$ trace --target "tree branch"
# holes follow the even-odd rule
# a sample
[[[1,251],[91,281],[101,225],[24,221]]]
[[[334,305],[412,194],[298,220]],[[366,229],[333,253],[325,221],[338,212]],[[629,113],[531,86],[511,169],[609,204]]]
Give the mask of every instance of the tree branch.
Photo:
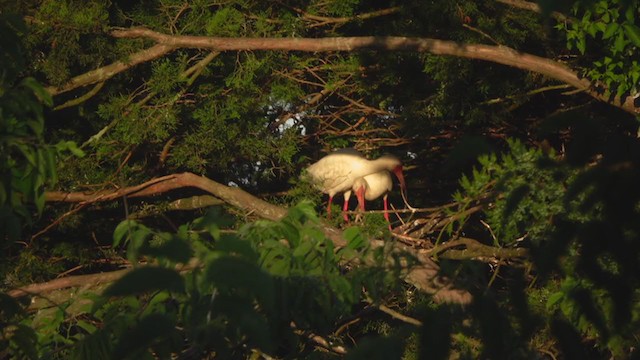
[[[523,258],[528,256],[528,250],[524,248],[499,248],[483,244],[474,239],[468,238],[458,238],[458,239],[450,241],[426,251],[428,254],[433,255],[439,254],[438,256],[443,258],[460,260],[469,259],[487,258],[496,259]],[[464,246],[466,248],[462,250],[453,250],[454,247]]]
[[[317,22],[314,24],[312,24],[308,27],[318,27],[331,24],[342,24],[356,20],[360,20],[360,21],[382,16],[398,13],[402,8],[398,6],[385,9],[378,10],[367,13],[359,14],[349,17],[330,17],[315,15],[309,13],[299,8],[292,7],[293,10],[301,15],[303,19]]]
[[[203,48],[220,51],[263,50],[296,51],[318,52],[325,51],[351,51],[369,49],[392,51],[407,51],[428,52],[438,55],[447,55],[493,62],[541,74],[570,85],[585,92],[594,98],[611,104],[633,114],[640,114],[640,105],[635,105],[633,97],[629,96],[624,99],[618,97],[612,98],[606,94],[605,87],[601,84],[592,84],[589,80],[579,77],[577,73],[562,63],[534,55],[520,52],[504,46],[494,46],[478,44],[463,44],[449,41],[426,38],[388,37],[340,37],[313,39],[307,38],[227,38],[196,36],[171,36],[143,28],[116,29],[110,34],[117,38],[148,38],[170,48]]]
[[[84,290],[95,288],[100,288],[104,290],[106,284],[113,282],[119,279],[127,273],[135,269],[131,267],[123,269],[107,272],[91,274],[70,276],[55,279],[47,282],[32,284],[9,291],[8,295],[12,297],[17,298],[29,295],[37,296],[38,300],[34,297],[30,308],[35,309],[47,307],[58,304],[54,301],[58,298],[67,299],[74,297],[67,294],[56,294],[55,299],[44,297],[43,294],[70,288],[81,288]],[[185,272],[190,271],[202,265],[198,259],[193,258],[189,263],[176,266],[176,270],[180,272]]]
[[[175,48],[164,44],[158,44],[150,48],[143,50],[129,56],[128,61],[119,61],[75,77],[65,84],[59,87],[50,86],[45,89],[52,95],[57,95],[84,86],[102,82],[141,63],[158,58],[176,49]]]

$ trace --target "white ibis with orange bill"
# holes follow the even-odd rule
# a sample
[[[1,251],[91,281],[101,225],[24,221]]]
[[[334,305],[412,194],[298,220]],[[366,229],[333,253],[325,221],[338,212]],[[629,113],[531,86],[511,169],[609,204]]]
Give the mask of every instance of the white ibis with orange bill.
[[[402,170],[402,164],[399,159],[391,155],[386,155],[374,160],[368,160],[360,153],[353,149],[342,149],[333,152],[308,167],[307,172],[313,185],[322,192],[329,195],[329,199],[327,207],[327,213],[331,214],[331,206],[333,198],[336,194],[351,191],[356,180],[366,176],[384,171],[393,172],[400,182],[401,191],[403,199],[407,205],[406,196],[406,186]],[[343,209],[348,206],[346,200]]]
[[[372,201],[383,195],[384,213],[384,217],[390,225],[390,221],[388,211],[388,193],[393,189],[393,184],[390,173],[387,170],[368,175],[362,178],[356,179],[352,188],[357,197],[360,210],[364,212],[365,210],[365,200]]]

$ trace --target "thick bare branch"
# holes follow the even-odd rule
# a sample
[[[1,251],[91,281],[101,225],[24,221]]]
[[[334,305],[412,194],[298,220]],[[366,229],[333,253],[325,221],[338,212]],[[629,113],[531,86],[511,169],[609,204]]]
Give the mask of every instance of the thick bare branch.
[[[27,285],[20,288],[9,291],[8,295],[15,298],[31,295],[39,295],[63,289],[79,287],[84,289],[93,288],[116,281],[134,268],[126,268],[124,269],[107,272],[83,275],[78,275],[59,278],[46,282]],[[176,266],[176,270],[182,272],[190,271],[202,265],[199,260],[194,258],[187,264]],[[44,297],[44,304],[40,303],[37,307],[46,307],[47,299]],[[69,296],[63,296],[62,299],[69,299]]]
[[[28,285],[8,292],[8,295],[14,297],[20,297],[28,295],[37,295],[56,290],[72,287],[82,287],[88,284],[97,285],[103,283],[107,283],[115,281],[131,270],[130,268],[115,271],[92,274],[71,276],[55,279],[47,282]]]
[[[496,46],[477,44],[463,44],[449,41],[427,38],[387,37],[340,37],[313,39],[307,38],[227,38],[196,36],[171,36],[143,28],[112,30],[112,36],[119,38],[149,38],[161,44],[174,48],[203,48],[219,51],[264,50],[320,52],[325,51],[352,51],[366,49],[390,51],[407,51],[428,52],[439,55],[447,55],[488,61],[498,63],[528,71],[535,72],[565,83],[585,92],[596,99],[609,103],[633,114],[640,114],[640,105],[633,104],[635,99],[629,96],[624,99],[608,97],[602,85],[596,86],[586,79],[579,77],[577,73],[562,63],[534,55],[520,52],[504,46]]]

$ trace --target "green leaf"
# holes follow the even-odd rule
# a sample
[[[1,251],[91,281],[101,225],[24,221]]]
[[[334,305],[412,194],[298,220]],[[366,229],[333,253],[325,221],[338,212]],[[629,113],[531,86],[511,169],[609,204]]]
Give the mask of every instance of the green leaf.
[[[548,298],[546,306],[547,310],[548,310],[555,305],[561,300],[564,298],[565,293],[561,291],[553,293],[549,298]]]
[[[116,247],[120,244],[128,233],[133,230],[137,227],[137,222],[133,220],[128,219],[123,221],[119,223],[114,231],[113,238],[113,246]]]
[[[145,266],[133,270],[127,273],[121,278],[107,288],[104,292],[104,296],[123,296],[140,294],[152,291],[163,290],[175,292],[184,292],[185,286],[183,277],[176,270],[159,267]]]
[[[314,222],[318,221],[317,215],[314,209],[314,206],[312,202],[308,200],[306,200],[299,203],[295,206],[289,209],[287,217],[291,218],[301,223],[309,220]]]
[[[282,235],[292,246],[296,246],[300,243],[301,239],[300,232],[297,226],[291,223],[290,219],[284,219],[277,223],[277,227]]]
[[[32,166],[36,167],[36,160],[34,152],[34,149],[30,147],[23,143],[20,143],[16,145],[18,149]]]
[[[640,48],[640,29],[639,27],[632,24],[626,23],[623,26],[627,35],[627,36],[635,46]]]
[[[39,120],[27,120],[26,123],[31,129],[35,135],[40,136],[41,136],[44,130],[44,122]]]
[[[303,258],[307,256],[313,249],[315,245],[311,242],[309,241],[305,241],[300,243],[298,247],[295,248],[293,252],[293,256],[299,258]]]
[[[616,33],[619,28],[619,24],[615,23],[610,23],[606,28],[606,29],[603,34],[603,39],[607,39],[611,37]]]
[[[139,251],[146,245],[147,239],[152,233],[150,229],[142,225],[138,224],[137,228],[132,232],[129,241],[129,245],[127,249],[127,259],[132,262],[136,261],[139,255]]]
[[[44,209],[45,201],[45,192],[40,190],[36,190],[36,193],[34,201],[38,215],[41,215]]]
[[[47,106],[50,107],[53,105],[53,100],[51,96],[47,90],[36,80],[34,78],[28,77],[23,80],[21,84],[26,87],[32,90],[35,95],[39,98],[39,100]]]
[[[630,5],[625,12],[625,17],[628,22],[633,24],[636,19],[636,14],[638,11],[637,5],[635,6],[631,5],[634,3],[630,1],[629,4]]]
[[[626,39],[625,41],[624,33],[620,32],[619,32],[614,42],[614,46],[612,49],[614,54],[619,53],[623,51],[627,43]]]
[[[84,151],[77,147],[76,143],[72,141],[66,141],[65,144],[68,150],[71,151],[72,154],[78,157],[84,157],[85,155]]]
[[[85,330],[86,333],[90,334],[94,332],[98,329],[96,326],[89,322],[84,320],[79,320],[81,321],[76,322],[76,325],[84,330]]]
[[[359,227],[350,227],[343,232],[344,237],[347,242],[347,247],[356,250],[362,249],[362,248],[367,246],[366,240]]]
[[[58,183],[58,179],[56,166],[55,155],[56,155],[54,150],[52,147],[48,147],[44,152],[45,158],[46,166],[45,166],[48,171],[47,178],[48,176],[48,183],[52,186]]]
[[[275,247],[265,251],[262,256],[261,263],[262,267],[266,269],[270,273],[274,275],[281,276],[289,276],[290,272],[291,262],[290,258],[289,253],[286,248],[282,247]]]
[[[341,261],[347,261],[347,262],[355,259],[359,256],[358,252],[353,249],[349,247],[344,247],[340,249],[339,250],[337,254],[340,258]]]
[[[356,297],[350,281],[342,276],[333,276],[329,278],[329,282],[334,293],[337,298],[344,302],[349,303],[353,303],[356,301]]]
[[[220,235],[221,233],[220,229],[218,225],[214,223],[209,223],[205,225],[205,227],[207,231],[212,237],[215,241],[216,240],[220,239]]]

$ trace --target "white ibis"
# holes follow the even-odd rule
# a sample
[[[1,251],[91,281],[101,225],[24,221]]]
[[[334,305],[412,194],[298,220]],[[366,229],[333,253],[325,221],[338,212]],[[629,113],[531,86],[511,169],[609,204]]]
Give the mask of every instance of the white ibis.
[[[327,207],[327,213],[330,214],[333,197],[338,193],[342,193],[351,190],[355,181],[360,178],[386,170],[394,173],[398,179],[400,183],[403,198],[406,203],[406,187],[404,177],[402,171],[402,165],[399,159],[391,155],[386,155],[374,160],[368,160],[360,153],[353,149],[342,149],[333,152],[308,167],[307,172],[314,186],[324,193],[329,194],[329,199]],[[345,200],[345,208],[348,203]]]
[[[387,170],[372,174],[356,180],[352,188],[358,199],[358,203],[361,211],[365,211],[365,199],[371,201],[383,196],[384,212],[384,216],[388,223],[390,223],[388,211],[388,193],[392,190],[393,185],[390,173]]]

